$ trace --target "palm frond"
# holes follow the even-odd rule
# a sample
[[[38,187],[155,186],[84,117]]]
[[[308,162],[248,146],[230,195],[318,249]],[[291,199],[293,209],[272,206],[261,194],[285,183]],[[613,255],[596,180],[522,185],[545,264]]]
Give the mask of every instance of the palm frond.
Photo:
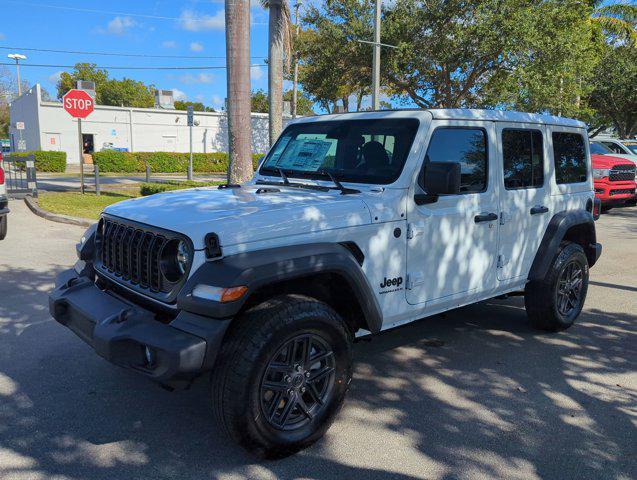
[[[594,17],[612,17],[632,24],[633,28],[637,23],[637,4],[617,3],[597,8],[594,13]]]
[[[598,17],[593,17],[593,21],[597,23],[603,30],[609,34],[626,40],[632,44],[637,43],[637,31],[634,24],[614,17],[606,16],[600,16]]]

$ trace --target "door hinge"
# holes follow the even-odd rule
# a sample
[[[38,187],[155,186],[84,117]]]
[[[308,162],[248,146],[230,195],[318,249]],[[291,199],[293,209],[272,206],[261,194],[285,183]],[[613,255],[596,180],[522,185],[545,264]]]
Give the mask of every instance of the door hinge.
[[[497,268],[502,268],[506,265],[508,264],[508,260],[505,256],[500,254],[497,259]]]
[[[412,239],[424,233],[424,228],[421,226],[416,224],[410,223],[407,226],[407,239]]]
[[[424,274],[421,272],[416,272],[418,273],[413,273],[407,274],[407,278],[406,287],[407,290],[411,290],[417,286],[422,285],[424,282]]]
[[[500,219],[499,223],[500,225],[504,225],[510,218],[510,214],[509,214],[506,212],[501,212],[500,215]]]

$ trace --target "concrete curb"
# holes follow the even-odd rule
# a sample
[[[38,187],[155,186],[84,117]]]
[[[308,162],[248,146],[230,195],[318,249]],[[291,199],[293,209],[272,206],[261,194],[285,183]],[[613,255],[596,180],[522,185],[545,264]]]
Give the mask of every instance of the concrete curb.
[[[88,219],[68,216],[59,214],[55,214],[41,209],[34,198],[30,196],[26,196],[24,200],[28,208],[35,214],[47,220],[62,223],[86,227],[90,226],[96,222],[92,220]]]

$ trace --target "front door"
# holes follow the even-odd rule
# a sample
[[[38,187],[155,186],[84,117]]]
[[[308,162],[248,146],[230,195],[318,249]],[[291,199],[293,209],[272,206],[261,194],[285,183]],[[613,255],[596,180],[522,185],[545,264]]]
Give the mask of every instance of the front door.
[[[431,126],[432,132],[423,162],[460,162],[462,175],[460,195],[441,195],[435,203],[416,205],[412,195],[408,221],[407,285],[406,296],[410,304],[452,305],[465,302],[485,291],[494,289],[496,285],[496,275],[499,207],[497,189],[498,172],[493,168],[496,158],[495,127],[493,122],[472,121],[434,121]],[[414,190],[422,192],[422,185],[417,185]]]
[[[548,199],[547,179],[548,165],[546,152],[545,127],[538,125],[512,124],[498,124],[497,132],[500,148],[498,154],[498,167],[503,173],[500,179],[500,237],[498,279],[503,281],[527,276],[551,216]]]

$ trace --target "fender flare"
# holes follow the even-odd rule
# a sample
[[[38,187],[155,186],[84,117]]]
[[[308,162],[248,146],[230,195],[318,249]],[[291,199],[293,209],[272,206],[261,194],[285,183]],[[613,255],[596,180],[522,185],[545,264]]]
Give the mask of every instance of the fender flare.
[[[559,249],[560,245],[569,229],[576,226],[583,226],[586,231],[586,242],[583,246],[590,268],[594,265],[598,258],[601,252],[601,246],[596,241],[596,233],[593,215],[588,211],[582,209],[558,212],[553,216],[548,225],[535,257],[529,273],[529,281],[535,281],[544,279]]]
[[[360,265],[350,250],[341,244],[333,243],[316,243],[289,246],[260,250],[228,256],[218,260],[206,262],[190,277],[177,299],[177,308],[194,313],[220,319],[234,317],[241,309],[250,295],[262,287],[283,281],[299,279],[322,273],[332,273],[340,275],[348,283],[361,307],[368,329],[373,333],[379,332],[382,324],[382,313],[376,298]],[[248,292],[240,299],[234,302],[220,303],[191,296],[192,290],[199,284],[223,287],[248,286]]]

